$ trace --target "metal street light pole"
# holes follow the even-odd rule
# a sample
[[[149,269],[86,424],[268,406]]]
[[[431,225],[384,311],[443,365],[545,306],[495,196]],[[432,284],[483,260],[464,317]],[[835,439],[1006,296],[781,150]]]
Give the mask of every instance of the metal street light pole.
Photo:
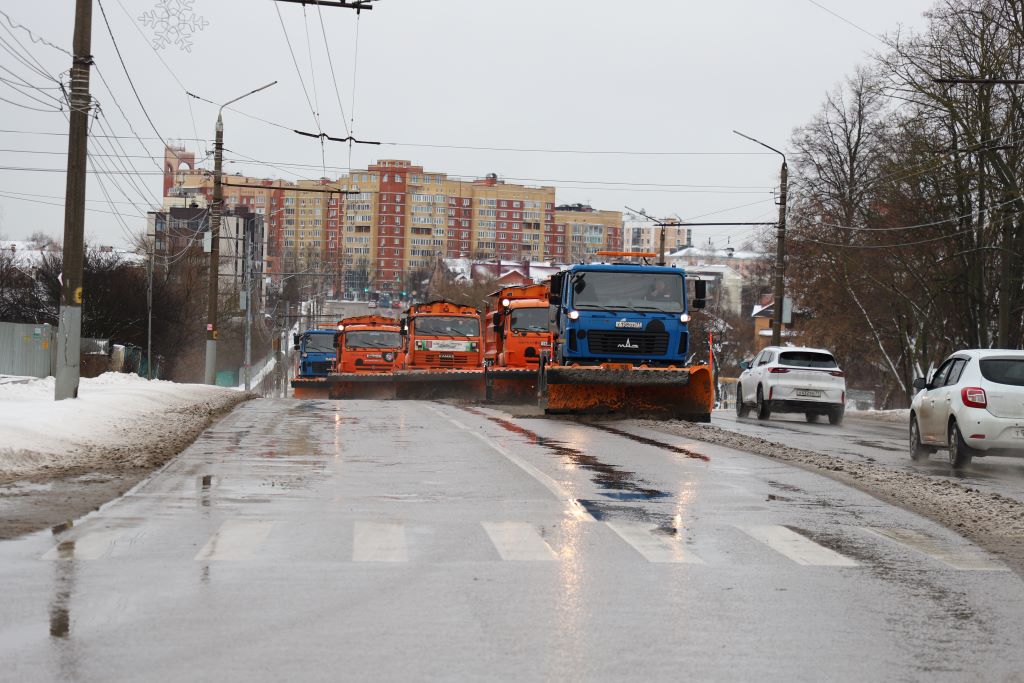
[[[773,314],[772,345],[781,345],[781,337],[783,314],[784,288],[784,273],[786,249],[785,243],[786,235],[786,209],[788,182],[788,168],[785,154],[778,150],[754,138],[733,129],[734,133],[742,137],[766,148],[782,156],[782,163],[780,175],[780,189],[779,212],[777,235],[777,249],[776,253]]]
[[[205,384],[216,384],[216,348],[218,335],[217,324],[219,285],[219,242],[223,203],[222,173],[223,133],[222,110],[229,105],[257,92],[261,91],[277,83],[275,81],[226,102],[219,107],[216,127],[213,201],[211,209],[211,249],[208,292],[208,312],[205,366]]]

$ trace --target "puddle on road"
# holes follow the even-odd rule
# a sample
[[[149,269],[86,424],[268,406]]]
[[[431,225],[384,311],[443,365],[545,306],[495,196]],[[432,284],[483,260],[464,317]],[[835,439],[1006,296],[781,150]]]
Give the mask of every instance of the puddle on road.
[[[461,407],[466,411],[489,420],[509,431],[525,437],[531,442],[547,449],[567,462],[579,468],[593,473],[591,481],[610,492],[600,494],[615,500],[650,500],[671,496],[668,492],[644,486],[644,481],[636,477],[635,473],[601,461],[594,456],[587,454],[560,441],[540,436],[534,432],[502,418],[496,417],[469,407]],[[598,514],[591,511],[595,518],[599,518]],[[580,503],[587,507],[587,500]]]

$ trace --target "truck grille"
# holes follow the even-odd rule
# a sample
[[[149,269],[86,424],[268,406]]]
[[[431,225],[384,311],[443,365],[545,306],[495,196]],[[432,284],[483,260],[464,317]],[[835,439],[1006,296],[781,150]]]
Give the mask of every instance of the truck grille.
[[[333,363],[329,361],[322,362],[313,362],[309,364],[313,374],[319,374],[326,375],[330,373],[332,369]]]
[[[414,353],[414,365],[421,367],[452,368],[457,367],[466,367],[475,365],[474,358],[467,354],[461,353],[443,353],[418,351]]]
[[[590,354],[640,355],[644,356],[663,355],[667,354],[669,335],[665,332],[631,332],[609,331],[589,331],[587,338]]]

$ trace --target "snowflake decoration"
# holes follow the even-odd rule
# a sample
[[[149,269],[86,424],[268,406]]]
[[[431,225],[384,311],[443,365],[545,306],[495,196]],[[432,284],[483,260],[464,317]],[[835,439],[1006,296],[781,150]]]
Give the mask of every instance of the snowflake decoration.
[[[159,0],[152,11],[146,12],[138,18],[140,23],[152,27],[154,32],[153,47],[157,49],[162,49],[173,43],[180,49],[190,53],[192,45],[192,37],[196,32],[204,29],[209,23],[204,17],[196,15],[193,9],[194,0]]]

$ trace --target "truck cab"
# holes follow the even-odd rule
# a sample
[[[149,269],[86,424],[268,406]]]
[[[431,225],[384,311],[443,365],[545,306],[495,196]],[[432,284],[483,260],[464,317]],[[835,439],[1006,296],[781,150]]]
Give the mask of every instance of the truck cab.
[[[293,340],[295,350],[299,351],[299,377],[325,377],[334,370],[337,358],[336,340],[337,332],[332,329],[309,329],[302,333],[294,335]]]
[[[597,365],[611,363],[665,367],[685,365],[689,345],[688,324],[690,317],[686,294],[686,274],[678,267],[617,263],[577,264],[553,276],[550,285],[552,331],[555,336],[553,363],[560,365]],[[695,308],[704,306],[704,282],[697,282]]]
[[[338,332],[337,345],[339,357],[338,370],[342,373],[372,373],[391,372],[399,361],[401,353],[402,341],[399,322],[395,319],[382,316],[370,315],[350,317],[342,320],[337,327]]]
[[[489,366],[516,368],[536,368],[539,364],[542,353],[550,354],[552,337],[548,320],[549,315],[548,288],[546,284],[505,287],[490,295],[484,318],[484,363]]]
[[[403,350],[404,354],[403,363],[405,369],[471,369],[482,367],[482,345],[479,310],[471,307],[440,300],[427,303],[413,305],[407,309],[402,320]]]

